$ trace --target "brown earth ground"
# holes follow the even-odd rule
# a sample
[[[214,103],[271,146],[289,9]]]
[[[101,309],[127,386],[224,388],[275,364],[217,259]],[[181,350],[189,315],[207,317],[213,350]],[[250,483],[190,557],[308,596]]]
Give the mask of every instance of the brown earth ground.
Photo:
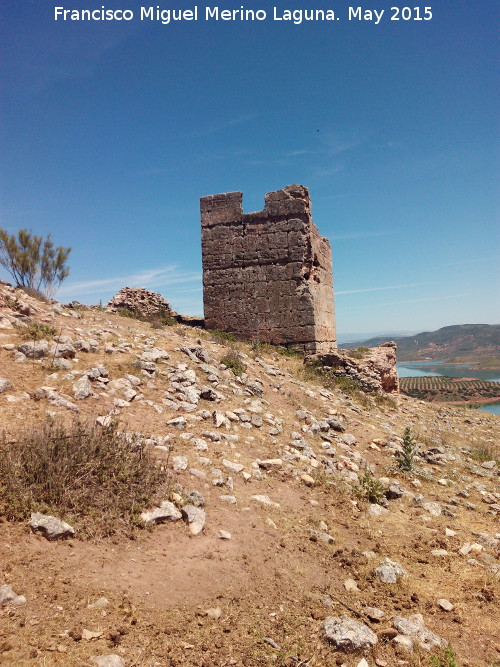
[[[467,501],[453,506],[455,517],[429,515],[409,497],[389,502],[389,513],[377,518],[367,514],[368,502],[355,496],[345,479],[325,475],[321,467],[283,468],[246,481],[234,474],[236,505],[219,499],[224,490],[185,471],[169,473],[186,489],[200,489],[206,500],[207,523],[202,534],[192,537],[183,521],[140,532],[134,540],[117,536],[101,540],[73,539],[54,543],[30,532],[26,523],[0,523],[0,581],[28,599],[25,604],[0,607],[0,665],[89,666],[94,655],[121,654],[127,666],[296,666],[357,665],[363,656],[341,653],[325,641],[321,621],[327,616],[347,616],[360,619],[379,633],[379,643],[365,656],[369,665],[431,666],[427,651],[405,652],[383,638],[393,616],[421,613],[428,628],[448,640],[461,667],[493,667],[500,664],[497,516],[483,494],[498,492],[499,418],[465,409],[429,405],[400,395],[391,403],[355,398],[331,387],[325,392],[313,377],[305,376],[300,360],[238,344],[251,378],[262,380],[267,411],[283,419],[283,433],[271,438],[267,427],[244,430],[233,423],[229,432],[240,436],[239,442],[211,442],[208,455],[220,468],[223,457],[243,464],[250,473],[255,460],[281,456],[291,433],[304,425],[295,412],[302,409],[317,419],[328,413],[338,415],[348,432],[356,437],[357,459],[346,457],[345,470],[355,470],[362,459],[370,462],[378,475],[398,480],[405,488],[443,506],[462,489],[468,488]],[[153,331],[147,324],[96,311],[81,311],[77,319],[44,307],[36,316],[76,339],[84,331],[106,331],[100,341],[125,339],[132,344],[127,352],[82,354],[73,366],[82,370],[104,363],[113,379],[138,370],[132,365],[148,338],[171,355],[167,367],[180,362],[197,368],[179,348],[199,339],[216,366],[228,349],[205,332],[180,325]],[[72,380],[46,378],[51,372],[44,362],[15,363],[8,345],[21,343],[17,329],[0,330],[0,375],[11,380],[13,389],[0,395],[0,426],[13,439],[25,425],[43,423],[49,409],[65,420],[71,412],[29,399],[13,403],[6,398],[50,383],[72,399]],[[191,467],[200,467],[190,442],[182,439],[165,422],[181,413],[166,409],[160,415],[142,400],[120,410],[123,426],[148,435],[173,436],[174,454],[188,456]],[[410,425],[424,448],[438,446],[451,455],[442,466],[422,462],[418,475],[398,472],[393,451],[386,445]],[[397,561],[409,572],[397,585],[380,584],[372,572],[385,556]],[[114,408],[110,397],[77,401],[82,415],[93,418]],[[226,399],[217,405],[201,400],[199,408],[226,411],[243,406],[244,397],[225,391]],[[167,383],[160,373],[153,388],[143,388],[144,397],[158,402]],[[317,529],[323,520],[335,542],[312,541],[309,529]],[[457,553],[462,544],[480,542],[479,532],[493,538],[465,557]],[[365,605],[383,609],[386,618],[379,624],[369,621],[362,611]],[[191,421],[186,428],[197,436],[204,430],[218,430],[208,421]],[[251,499],[254,494],[267,494],[279,507],[264,506]],[[482,451],[496,456],[496,468],[482,468]],[[304,433],[304,437],[320,452],[321,434]],[[260,357],[284,375],[270,375],[255,358]],[[446,613],[436,603],[439,598],[451,600],[455,609]],[[314,486],[306,487],[299,476],[306,471],[316,480]],[[354,578],[359,590],[347,592],[343,582]],[[99,609],[87,606],[104,596],[109,602]],[[224,541],[216,535],[220,529],[231,532],[232,540]],[[221,616],[214,620],[205,612],[219,607]],[[431,555],[434,549],[446,549],[447,555]],[[455,536],[445,536],[446,526],[453,529]]]

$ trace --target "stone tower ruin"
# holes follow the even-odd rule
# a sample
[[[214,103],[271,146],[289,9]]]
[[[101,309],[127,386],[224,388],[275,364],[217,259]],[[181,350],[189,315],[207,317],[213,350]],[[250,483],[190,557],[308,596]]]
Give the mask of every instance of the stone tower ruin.
[[[311,203],[308,189],[300,185],[289,185],[283,189],[265,194],[265,209],[251,213],[242,213],[242,192],[232,192],[201,197],[202,250],[205,327],[233,333],[238,339],[273,343],[299,349],[309,353],[323,353],[336,347],[331,248],[328,239],[320,236],[311,216]]]

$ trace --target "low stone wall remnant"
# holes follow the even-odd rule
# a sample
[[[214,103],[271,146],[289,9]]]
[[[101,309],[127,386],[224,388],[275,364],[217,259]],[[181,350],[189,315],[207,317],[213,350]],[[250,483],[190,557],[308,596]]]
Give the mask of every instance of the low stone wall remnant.
[[[377,347],[354,350],[336,349],[323,354],[310,355],[306,359],[306,363],[322,366],[335,376],[344,376],[356,381],[365,392],[394,393],[399,393],[399,380],[396,367],[396,342],[387,342]]]

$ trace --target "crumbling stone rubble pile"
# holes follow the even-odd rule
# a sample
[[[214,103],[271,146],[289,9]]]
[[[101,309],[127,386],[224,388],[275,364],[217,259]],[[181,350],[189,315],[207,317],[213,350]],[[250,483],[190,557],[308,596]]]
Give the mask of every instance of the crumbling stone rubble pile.
[[[170,307],[169,303],[160,295],[144,288],[136,288],[124,287],[107,303],[107,309],[111,312],[115,312],[119,309],[125,309],[141,317],[148,318],[157,315],[166,315],[173,316],[173,312]]]
[[[335,349],[323,354],[311,355],[306,359],[306,363],[321,366],[334,376],[345,376],[357,382],[364,391],[370,392],[399,393],[399,382],[396,365],[396,343],[388,342],[380,346],[361,351],[351,350]]]

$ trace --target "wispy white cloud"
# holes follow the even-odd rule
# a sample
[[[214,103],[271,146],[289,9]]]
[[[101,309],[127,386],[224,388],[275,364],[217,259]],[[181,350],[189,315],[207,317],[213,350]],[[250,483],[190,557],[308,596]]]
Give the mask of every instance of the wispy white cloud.
[[[343,165],[338,165],[334,166],[322,168],[319,168],[314,171],[314,175],[318,177],[321,177],[334,175],[338,173],[344,169]]]
[[[306,155],[316,155],[322,152],[322,151],[317,150],[303,149],[298,149],[300,150],[296,150],[286,153],[289,157],[298,157]]]
[[[69,296],[74,298],[78,296],[99,294],[107,292],[111,290],[118,290],[125,286],[134,287],[143,287],[147,288],[177,285],[195,281],[201,281],[202,277],[199,272],[192,272],[179,270],[175,265],[152,269],[148,269],[125,275],[114,276],[102,279],[76,282],[72,283],[71,281],[65,283],[58,292],[58,296]]]
[[[466,259],[449,262],[444,263],[440,266],[459,266],[467,264],[476,264],[490,262],[494,261],[498,262],[498,256],[492,256],[490,257],[485,257]]]
[[[176,294],[199,293],[202,293],[203,289],[202,285],[201,287],[186,288],[176,289]]]
[[[263,115],[259,112],[254,112],[240,115],[226,120],[220,123],[209,126],[202,130],[197,130],[192,133],[192,136],[205,136],[226,130],[226,129],[246,123]]]
[[[5,72],[9,72],[9,77],[4,77],[7,87],[27,95],[37,94],[62,80],[91,78],[104,58],[119,47],[140,28],[132,22],[126,22],[118,27],[96,24],[91,31],[74,32],[69,36],[60,35],[60,39],[53,39],[53,33],[61,32],[55,27],[34,32],[27,21],[24,26],[4,30],[3,38],[5,47],[3,61]],[[40,58],[42,52],[44,57]]]
[[[280,166],[288,166],[293,164],[289,158],[285,158],[273,157],[275,158],[251,159],[244,160],[244,164],[248,166],[261,166],[265,165]]]
[[[358,239],[368,237],[378,237],[387,235],[388,232],[352,232],[354,233],[343,234],[339,235],[329,236],[329,239],[335,240]]]
[[[335,296],[339,295],[359,293],[363,293],[377,291],[381,291],[397,289],[426,285],[433,284],[432,282],[423,282],[415,283],[394,285],[390,286],[376,287],[357,289],[352,290],[336,291]]]
[[[388,306],[417,303],[424,303],[443,300],[468,297],[468,293],[458,293],[460,294],[455,294],[432,297],[427,297],[419,299],[401,300],[391,302],[375,303],[371,303],[360,305],[342,307],[342,310],[350,310],[372,308],[378,308]]]
[[[364,140],[358,137],[345,138],[333,137],[327,137],[327,149],[328,153],[332,155],[336,155],[350,151],[356,149],[364,144],[366,142]]]
[[[238,158],[242,158],[252,153],[249,149],[243,148],[238,148],[220,152],[198,153],[194,156],[189,157],[183,160],[177,160],[174,166],[156,167],[141,170],[135,173],[140,176],[149,176],[181,171],[183,169],[191,169],[193,166],[210,162],[221,161]]]

